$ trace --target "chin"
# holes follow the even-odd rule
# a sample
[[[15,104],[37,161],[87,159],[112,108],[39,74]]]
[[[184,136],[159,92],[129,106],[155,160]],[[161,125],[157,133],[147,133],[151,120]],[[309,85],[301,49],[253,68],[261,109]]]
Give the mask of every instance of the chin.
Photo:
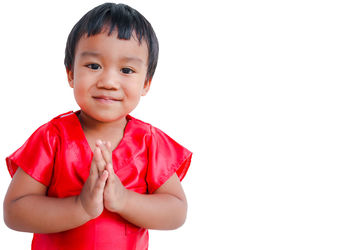
[[[127,114],[116,112],[102,112],[104,111],[100,112],[93,111],[95,112],[91,112],[84,110],[82,110],[85,115],[97,121],[106,123],[109,122],[113,122],[124,118]]]
[[[99,120],[98,121],[107,123],[108,122],[112,122],[123,119],[126,115],[100,115],[93,117],[95,120]]]

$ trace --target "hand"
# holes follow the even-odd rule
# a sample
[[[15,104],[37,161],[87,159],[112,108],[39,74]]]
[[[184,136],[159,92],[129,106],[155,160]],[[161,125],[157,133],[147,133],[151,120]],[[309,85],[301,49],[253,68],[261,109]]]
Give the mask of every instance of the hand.
[[[119,213],[123,208],[126,201],[127,195],[127,189],[123,185],[119,178],[115,173],[113,166],[112,155],[111,142],[103,142],[98,144],[98,146],[101,150],[103,158],[106,163],[106,169],[108,173],[108,178],[105,187],[103,195],[104,199],[104,206],[108,211]]]
[[[79,196],[78,197],[83,208],[87,215],[89,219],[93,219],[97,217],[102,213],[104,208],[103,199],[104,190],[108,176],[108,172],[109,171],[105,170],[106,163],[103,158],[101,153],[101,149],[97,146],[94,151],[93,157],[90,169],[90,173],[88,178],[85,183]]]

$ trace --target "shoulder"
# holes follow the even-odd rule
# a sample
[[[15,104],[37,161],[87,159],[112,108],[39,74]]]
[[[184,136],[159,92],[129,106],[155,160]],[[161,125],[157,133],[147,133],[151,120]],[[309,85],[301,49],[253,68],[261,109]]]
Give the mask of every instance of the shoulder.
[[[152,125],[148,123],[136,118],[129,115],[125,118],[127,118],[128,122],[124,132],[124,134],[128,135],[132,137],[132,141],[140,143],[140,145],[145,143],[146,141],[147,145],[151,137],[151,129]]]
[[[62,136],[65,132],[63,131],[66,130],[67,124],[71,124],[74,119],[74,115],[75,115],[73,111],[69,111],[69,112],[64,113],[57,116],[53,118],[49,121],[38,128],[37,129],[33,134],[42,139],[47,140],[53,142],[58,138]]]
[[[160,129],[147,122],[145,122],[141,120],[136,118],[129,115],[128,118],[130,122],[131,120],[132,125],[131,126],[133,130],[133,134],[135,135],[139,134],[150,138],[161,135],[166,135],[164,136],[170,137],[167,135]]]
[[[63,124],[71,121],[76,118],[77,118],[75,112],[71,111],[64,113],[58,115],[49,121],[49,123],[53,126],[60,126],[58,125]]]
[[[132,127],[139,129],[146,133],[150,133],[150,129],[152,126],[152,125],[148,123],[136,118],[132,116],[128,115],[127,117],[128,123],[132,124]]]
[[[132,133],[134,137],[138,137],[138,134],[140,137],[147,138],[150,147],[156,147],[158,151],[159,150],[174,148],[182,148],[186,150],[186,149],[161,129],[146,122],[140,120],[136,118],[129,116],[129,117],[132,121],[133,126],[132,124],[133,129]]]
[[[80,123],[76,113],[80,111],[72,112],[74,111],[70,111],[65,113],[64,113],[57,116],[50,120],[49,125],[52,129],[56,130],[57,133],[65,138],[68,134],[75,135],[79,133],[76,133],[80,126]]]
[[[21,147],[16,150],[16,151],[6,158],[6,162],[11,176],[13,176],[19,165],[26,172],[30,174],[32,177],[41,182],[45,185],[49,185],[49,177],[50,173],[57,150],[59,150],[61,142],[61,135],[60,131],[57,126],[57,120],[58,116],[37,128],[25,142]],[[36,166],[40,163],[40,167]]]

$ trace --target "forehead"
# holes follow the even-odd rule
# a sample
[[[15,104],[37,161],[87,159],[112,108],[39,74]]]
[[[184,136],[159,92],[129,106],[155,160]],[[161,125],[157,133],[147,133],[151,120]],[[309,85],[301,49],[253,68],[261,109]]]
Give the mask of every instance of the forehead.
[[[136,34],[132,35],[129,40],[121,39],[117,39],[117,33],[115,32],[109,35],[107,32],[103,32],[96,35],[90,36],[88,38],[87,34],[81,37],[77,44],[75,54],[76,60],[80,57],[88,55],[97,54],[101,56],[108,57],[115,59],[122,57],[138,58],[145,64],[147,64],[148,58],[148,48],[146,43],[142,39],[141,43],[135,38]]]

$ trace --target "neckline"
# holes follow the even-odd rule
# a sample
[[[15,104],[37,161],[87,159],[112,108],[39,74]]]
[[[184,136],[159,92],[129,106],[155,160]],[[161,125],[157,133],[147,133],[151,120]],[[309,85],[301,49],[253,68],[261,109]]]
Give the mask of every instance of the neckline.
[[[78,114],[82,111],[80,110],[74,112],[72,111],[74,118],[74,119],[77,124],[77,125],[79,132],[80,133],[84,143],[89,149],[92,155],[93,153],[93,152],[86,137],[80,122],[78,116]],[[133,117],[128,114],[126,117],[127,122],[125,126],[123,135],[119,143],[116,147],[117,148],[113,149],[112,154],[114,154],[120,147],[126,139],[125,139],[126,137],[129,133],[130,124],[133,119]]]

